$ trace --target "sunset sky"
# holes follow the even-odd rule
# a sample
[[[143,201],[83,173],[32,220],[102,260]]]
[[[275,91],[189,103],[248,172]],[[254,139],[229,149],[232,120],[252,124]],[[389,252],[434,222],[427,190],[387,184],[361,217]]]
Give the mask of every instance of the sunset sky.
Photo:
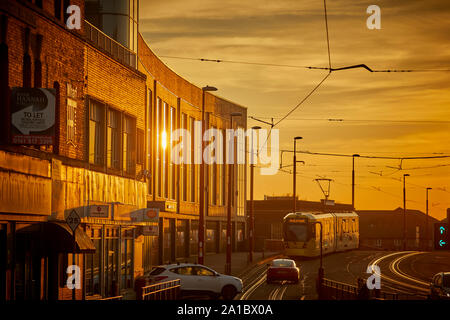
[[[293,136],[304,136],[297,148],[303,151],[350,154],[356,153],[369,156],[409,156],[450,155],[450,72],[370,73],[365,68],[333,72],[318,90],[298,109],[276,127],[280,132],[280,149],[293,149]],[[323,0],[238,1],[232,0],[211,1],[190,0],[141,0],[140,32],[157,56],[217,59],[291,65],[328,67],[328,60],[323,5]],[[448,0],[359,1],[355,0],[334,0],[327,2],[331,57],[332,66],[336,68],[363,63],[374,69],[450,69],[450,4]],[[301,101],[329,71],[239,64],[203,62],[160,57],[164,62],[177,73],[198,86],[212,85],[219,89],[217,95],[247,107],[248,115],[267,121],[272,117],[277,121]],[[402,177],[405,172],[411,174],[407,179],[407,208],[425,210],[425,187],[434,187],[430,194],[430,214],[439,219],[445,218],[445,209],[450,207],[450,158],[426,160],[404,160],[402,170],[391,169],[400,165],[400,160],[361,159],[356,159],[356,209],[394,209],[402,206]],[[351,158],[305,155],[299,155],[298,159],[307,163],[298,167],[297,191],[300,199],[316,201],[324,197],[314,179],[320,176],[333,179],[330,198],[342,203],[351,203]],[[281,172],[273,176],[261,176],[257,169],[255,199],[262,199],[264,195],[284,195],[292,192],[292,174]],[[381,30],[369,30],[366,25],[368,6],[375,4],[381,8]],[[283,165],[292,164],[292,153],[283,157]],[[265,125],[249,119],[248,126]],[[329,118],[345,120],[341,122],[329,122]]]

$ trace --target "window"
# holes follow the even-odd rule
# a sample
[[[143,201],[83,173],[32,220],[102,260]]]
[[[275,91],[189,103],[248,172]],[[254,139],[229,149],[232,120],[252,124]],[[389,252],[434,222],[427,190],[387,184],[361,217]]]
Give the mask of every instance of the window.
[[[85,277],[86,285],[86,295],[89,296],[99,294],[101,293],[100,286],[100,268],[101,246],[101,229],[97,228],[94,228],[86,230],[90,236],[93,242],[96,249],[95,254],[86,254],[86,273]]]
[[[194,267],[193,274],[199,276],[214,276],[215,274],[215,273],[208,269],[201,267]]]
[[[104,133],[105,106],[95,101],[90,100],[90,110],[89,133],[89,162],[95,164],[100,165],[104,165],[104,148],[105,144]]]
[[[121,263],[121,288],[123,289],[128,288],[132,288],[133,284],[132,277],[133,272],[132,268],[133,252],[133,229],[126,229],[122,230],[122,234]]]
[[[169,154],[170,146],[169,148],[170,130],[170,108],[168,104],[164,102],[164,128],[162,141],[164,150],[163,165],[164,163],[164,179],[163,183],[164,187],[164,198],[169,198],[169,185],[171,181],[169,177]]]
[[[141,129],[137,129],[137,163],[143,165],[144,163],[144,131]]]
[[[162,118],[161,113],[161,105],[162,103],[160,98],[157,98],[156,115],[155,123],[156,137],[156,164],[155,173],[157,176],[157,194],[160,198],[161,196],[162,185],[161,168],[161,140],[160,142],[161,135],[161,131],[160,133],[161,127],[161,122]]]
[[[171,179],[170,177],[171,185],[171,193],[170,198],[174,200],[176,199],[176,185],[175,181],[176,177],[176,168],[170,156]],[[171,124],[170,133],[170,138],[169,142],[173,141],[172,140],[172,135],[177,126],[176,121],[176,109],[172,107],[170,109]],[[174,144],[170,143],[170,147],[169,154],[171,155],[172,151],[173,145]]]
[[[181,189],[182,201],[187,201],[187,182],[188,174],[187,165],[186,161],[183,161],[183,163],[180,167],[180,177],[181,181],[180,182]],[[182,113],[181,118],[182,129],[187,130],[187,118],[186,114]],[[183,152],[186,153],[189,151],[185,149],[189,148],[188,147],[186,140],[188,137],[183,135],[182,138],[182,144]]]
[[[75,126],[75,114],[77,105],[76,101],[70,98],[67,98],[67,141],[70,142],[75,143],[75,133],[76,135]]]
[[[54,13],[55,17],[59,20],[61,19],[61,0],[54,0]]]
[[[123,156],[123,170],[130,174],[135,174],[135,168],[136,150],[135,146],[136,128],[136,120],[133,118],[128,116],[124,116],[123,141],[123,150],[122,148]]]
[[[152,106],[153,108],[153,98],[152,91],[148,89],[148,103],[147,108],[148,112],[147,113],[148,117],[147,122],[148,123],[147,128],[147,145],[146,143],[147,151],[147,158],[143,160],[147,162],[147,170],[153,170],[151,156],[153,156],[152,141],[153,116],[152,118],[153,111]],[[153,192],[153,179],[149,179],[148,182],[148,194],[152,194]]]
[[[107,145],[107,167],[115,169],[120,170],[120,113],[112,109],[108,109]]]
[[[210,165],[209,164],[210,170],[210,175],[211,203],[213,205],[217,205],[217,161],[213,161],[215,162]],[[217,160],[220,154],[219,149],[220,151],[220,146],[216,143],[219,141],[216,141],[217,135],[215,135],[214,138],[214,143],[216,144],[216,148],[214,149],[214,153],[212,156]],[[213,135],[210,134],[208,138],[210,142]],[[218,130],[214,127],[210,128],[215,131]]]
[[[67,9],[70,5],[70,0],[63,0],[63,6],[64,22],[66,22],[68,20],[69,14],[67,14]],[[57,1],[59,0],[55,0]]]
[[[193,267],[181,267],[173,269],[169,270],[177,274],[184,275],[193,275]]]
[[[118,267],[118,258],[117,260],[119,240],[117,228],[106,228],[105,232],[104,243],[104,277],[105,295],[108,297],[113,296],[117,296],[119,292],[118,289],[117,277],[119,272]]]
[[[158,275],[164,272],[166,269],[162,267],[156,267],[148,274],[151,275]]]
[[[144,273],[148,273],[151,269],[152,263],[152,236],[143,236],[144,240],[142,250],[143,259],[143,263]]]
[[[190,123],[189,125],[189,129],[191,136],[191,156],[190,173],[190,184],[191,188],[190,193],[190,199],[191,203],[196,201],[196,197],[195,170],[196,172],[195,167],[194,161],[195,157],[195,149],[194,151],[196,133],[195,130],[195,122],[194,118],[190,117],[189,119]]]

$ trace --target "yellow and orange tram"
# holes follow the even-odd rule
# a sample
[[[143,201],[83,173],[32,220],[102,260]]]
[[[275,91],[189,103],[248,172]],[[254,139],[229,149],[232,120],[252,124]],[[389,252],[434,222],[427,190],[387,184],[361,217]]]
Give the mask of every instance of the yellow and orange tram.
[[[297,212],[287,214],[283,219],[283,234],[284,254],[290,257],[315,257],[320,256],[320,226],[317,222],[321,222],[323,229],[323,233],[322,246],[323,254],[338,252],[356,249],[359,247],[359,216],[354,212],[330,213]]]

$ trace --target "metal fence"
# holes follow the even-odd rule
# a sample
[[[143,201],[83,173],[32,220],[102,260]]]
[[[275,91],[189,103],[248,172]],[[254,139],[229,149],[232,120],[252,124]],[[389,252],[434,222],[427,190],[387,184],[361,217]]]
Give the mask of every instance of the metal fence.
[[[344,283],[328,279],[323,279],[318,289],[320,299],[331,300],[405,300],[423,300],[429,298],[424,294],[415,294],[387,292],[376,289],[370,290],[366,287],[362,288]]]
[[[109,297],[100,299],[98,300],[105,301],[109,301],[118,300],[122,300],[123,298],[123,296],[116,296],[112,297]]]
[[[319,290],[321,299],[330,300],[356,300],[358,297],[358,287],[339,282],[327,279],[323,279],[320,285]]]
[[[90,23],[85,20],[85,34],[88,40],[96,46],[96,47],[104,50],[108,53],[115,59],[124,64],[136,69],[136,54],[115,40],[110,37]]]
[[[142,300],[174,300],[178,299],[180,292],[180,279],[173,280],[154,284],[148,286],[142,287]]]

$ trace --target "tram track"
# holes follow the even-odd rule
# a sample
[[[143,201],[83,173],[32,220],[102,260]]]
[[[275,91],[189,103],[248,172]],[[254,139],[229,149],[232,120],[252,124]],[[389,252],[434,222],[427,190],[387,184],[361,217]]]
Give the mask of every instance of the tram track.
[[[386,255],[371,261],[368,266],[373,273],[377,275],[382,279],[389,283],[388,285],[384,284],[384,286],[389,288],[394,291],[401,293],[410,295],[425,296],[429,293],[428,287],[429,283],[411,276],[400,269],[400,263],[413,256],[423,254],[423,252],[415,251],[404,251],[402,252],[397,252]],[[382,268],[382,264],[388,263],[388,268],[390,273],[388,277],[385,272],[381,272]],[[375,266],[379,267],[379,273]],[[392,262],[388,260],[392,258]]]

